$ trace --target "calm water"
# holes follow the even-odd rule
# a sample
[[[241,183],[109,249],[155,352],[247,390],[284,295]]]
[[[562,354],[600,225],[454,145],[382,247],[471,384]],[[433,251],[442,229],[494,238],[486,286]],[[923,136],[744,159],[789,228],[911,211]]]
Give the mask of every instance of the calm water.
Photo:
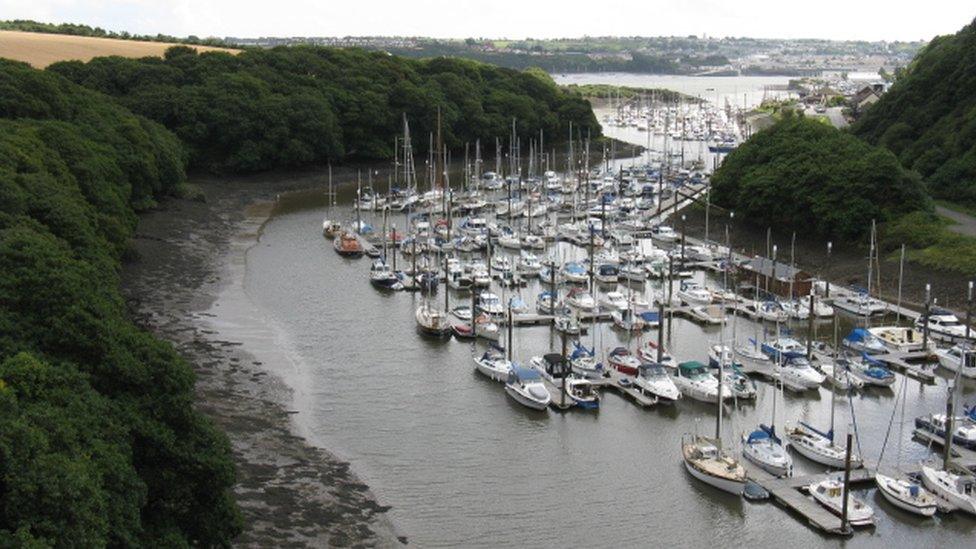
[[[655,75],[624,73],[580,73],[578,74],[553,74],[554,79],[560,84],[606,84],[633,87],[668,89],[723,105],[727,102],[740,107],[750,107],[758,105],[765,98],[786,97],[787,93],[774,88],[782,88],[788,84],[790,77],[782,76],[738,76],[716,77],[674,75]]]
[[[783,540],[818,546],[836,545],[772,503],[751,504],[703,485],[685,473],[678,452],[682,433],[714,430],[715,409],[689,400],[644,411],[613,393],[605,393],[600,412],[537,413],[520,407],[505,395],[502,385],[486,380],[474,371],[471,345],[457,341],[431,342],[415,334],[414,311],[422,297],[410,293],[382,294],[368,284],[369,259],[342,260],[320,233],[325,210],[321,191],[282,196],[255,244],[237,262],[240,278],[223,292],[213,310],[222,336],[239,338],[294,389],[295,419],[304,436],[345,458],[385,504],[392,505],[391,516],[403,534],[419,546],[640,546],[673,544],[779,546]],[[976,529],[976,520],[956,515],[922,522],[888,506],[873,489],[856,493],[877,509],[878,527],[857,533],[848,543],[853,546],[889,544],[959,547],[969,544]],[[864,455],[876,460],[895,400],[893,391],[875,389],[853,399]],[[679,319],[674,321],[671,349],[679,360],[705,359],[708,345],[718,342],[720,333]],[[735,409],[726,423],[726,442],[771,417],[771,387],[760,382],[758,402]],[[831,393],[823,390],[801,397],[786,395],[787,418],[827,426]],[[945,384],[942,378],[933,386],[910,380],[907,417],[944,408]],[[554,338],[546,326],[517,329],[514,349],[522,361],[549,350]],[[604,325],[597,332],[597,348],[603,350],[627,343],[627,337]],[[925,448],[911,441],[906,427],[902,462],[908,464],[928,455]],[[837,426],[844,433],[851,417],[848,405],[839,400]],[[741,319],[736,328],[741,340],[754,334],[756,326]],[[521,293],[531,306],[541,290],[534,281]],[[796,455],[797,474],[822,470]],[[582,258],[584,252],[566,247],[563,255]],[[892,459],[897,425],[886,458]],[[469,298],[452,294],[452,302],[468,302]]]

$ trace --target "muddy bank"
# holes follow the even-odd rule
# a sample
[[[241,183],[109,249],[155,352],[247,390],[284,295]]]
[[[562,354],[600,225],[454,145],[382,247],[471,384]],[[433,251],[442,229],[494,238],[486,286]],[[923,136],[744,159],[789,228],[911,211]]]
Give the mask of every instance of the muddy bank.
[[[259,547],[344,546],[393,546],[407,540],[398,538],[384,511],[370,491],[349,469],[349,464],[297,437],[290,407],[291,391],[278,376],[239,341],[224,339],[213,321],[223,315],[213,313],[221,304],[217,297],[231,285],[242,283],[233,262],[241,260],[243,250],[252,245],[279,192],[326,185],[326,173],[319,171],[223,180],[198,178],[193,182],[201,189],[206,201],[167,199],[155,210],[142,215],[129,258],[123,268],[123,292],[135,321],[172,343],[196,370],[197,406],[229,436],[237,466],[236,497],[245,520],[245,530],[237,541],[238,545]],[[335,172],[338,179],[354,177],[354,171]]]
[[[796,265],[806,271],[844,286],[867,287],[869,244],[866,236],[864,243],[846,243],[834,242],[831,254],[827,254],[826,240],[797,232],[794,253]],[[931,284],[933,301],[961,313],[965,311],[967,278],[958,274],[938,270],[905,261],[902,289],[902,302],[906,306],[921,310],[925,299],[925,284]],[[730,226],[730,235],[733,248],[744,253],[766,254],[767,229],[754,226],[737,219],[729,225],[728,212],[713,206],[709,212],[709,239],[724,242],[726,224]],[[898,293],[899,253],[895,251],[890,253],[882,253],[880,263],[880,277],[882,297],[892,303],[896,302]],[[705,206],[689,207],[683,212],[686,216],[685,225],[689,235],[703,239],[705,231]],[[772,231],[771,242],[778,246],[777,260],[789,262],[792,235]],[[680,214],[678,219],[671,221],[676,229],[681,230]],[[872,277],[876,281],[879,273],[875,271]]]

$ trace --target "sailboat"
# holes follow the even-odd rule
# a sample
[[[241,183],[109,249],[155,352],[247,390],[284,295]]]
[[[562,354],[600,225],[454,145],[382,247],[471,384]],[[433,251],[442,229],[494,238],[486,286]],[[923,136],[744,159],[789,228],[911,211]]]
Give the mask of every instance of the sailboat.
[[[711,438],[699,435],[686,435],[682,437],[682,454],[686,469],[694,478],[721,490],[736,495],[741,495],[745,489],[746,481],[746,471],[733,456],[723,451],[721,438],[723,413],[723,396],[722,383],[718,383],[718,394],[715,400],[717,408],[717,416],[715,437]]]
[[[333,217],[333,208],[335,204],[335,195],[332,184],[332,169],[330,164],[329,169],[329,189],[327,195],[328,207],[327,216],[323,221],[322,225],[323,229],[323,235],[327,238],[333,238],[341,232],[341,223]]]
[[[764,470],[777,477],[793,477],[793,461],[776,432],[776,415],[778,395],[782,385],[776,384],[774,379],[773,394],[772,419],[769,426],[762,424],[755,430],[747,435],[743,435],[743,455]]]
[[[896,454],[896,466],[894,472],[890,475],[875,472],[875,480],[879,491],[885,499],[894,506],[911,513],[926,517],[932,517],[937,509],[937,500],[916,480],[901,472],[900,461],[903,436],[905,411],[905,402],[907,394],[907,376],[904,376],[892,412],[892,423],[898,410],[899,398],[901,406],[901,419],[898,432]],[[884,453],[883,446],[879,459],[878,468],[880,469]],[[886,434],[885,441],[889,439]]]

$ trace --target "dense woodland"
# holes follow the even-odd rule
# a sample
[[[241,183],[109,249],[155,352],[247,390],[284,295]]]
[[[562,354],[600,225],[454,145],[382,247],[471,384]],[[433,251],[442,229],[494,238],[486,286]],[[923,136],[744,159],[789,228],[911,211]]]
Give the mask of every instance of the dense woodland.
[[[194,374],[172,347],[133,325],[118,291],[119,262],[136,224],[135,209],[151,205],[159,194],[176,192],[184,180],[185,152],[176,137],[160,125],[133,114],[106,97],[75,85],[55,73],[36,70],[24,64],[0,60],[0,546],[136,546],[227,545],[241,525],[230,492],[235,477],[227,440],[192,406]]]
[[[513,117],[525,144],[542,130],[547,142],[568,139],[570,124],[583,135],[600,136],[600,128],[588,102],[581,95],[562,90],[544,72],[503,69],[473,61],[447,58],[413,60],[365,50],[301,46],[245,51],[236,56],[221,52],[198,53],[187,47],[172,47],[163,58],[130,59],[118,57],[97,58],[87,63],[62,61],[47,68],[74,82],[115,97],[122,105],[171,129],[189,149],[190,168],[221,172],[249,172],[352,158],[365,159],[393,158],[394,137],[402,132],[404,113],[409,120],[415,152],[427,149],[429,133],[436,129],[438,106],[442,111],[444,142],[449,147],[461,147],[480,138],[486,149],[494,151],[494,138],[509,136]]]
[[[905,166],[922,174],[933,196],[976,205],[976,21],[965,27],[955,35],[937,37],[922,50],[878,103],[871,107],[851,130],[871,143],[882,145],[892,151]]]
[[[931,208],[919,176],[902,167],[892,153],[880,147],[871,145],[847,133],[803,116],[788,114],[771,127],[754,135],[729,155],[712,178],[712,200],[733,210],[755,224],[785,231],[796,231],[843,239],[858,239],[870,226],[872,219],[882,222],[895,219],[907,213]]]

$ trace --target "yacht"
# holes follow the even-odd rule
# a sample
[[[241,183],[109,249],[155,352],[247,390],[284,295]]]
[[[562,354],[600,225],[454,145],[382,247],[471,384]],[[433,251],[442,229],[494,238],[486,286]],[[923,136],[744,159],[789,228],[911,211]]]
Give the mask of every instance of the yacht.
[[[446,313],[431,307],[425,300],[424,303],[416,309],[415,316],[418,330],[421,334],[436,337],[450,337],[453,330]]]
[[[605,294],[602,304],[608,308],[618,310],[624,310],[629,308],[629,304],[623,293],[616,291],[612,291]]]
[[[763,320],[771,322],[784,322],[788,321],[788,314],[777,301],[769,300],[765,301],[753,301],[744,303],[739,307],[746,315],[759,320]]]
[[[629,262],[619,268],[618,277],[627,281],[634,282],[644,282],[647,278],[647,271],[641,264]]]
[[[917,319],[915,325],[920,329],[924,329],[926,322],[926,317],[928,320],[928,328],[929,332],[933,337],[949,341],[954,341],[961,340],[966,338],[966,326],[951,312],[947,310],[935,308],[930,311],[927,316],[923,315]],[[976,332],[970,331],[970,340],[976,336]]]
[[[599,379],[603,377],[603,368],[602,364],[596,361],[594,350],[586,347],[577,341],[573,343],[574,349],[569,358],[573,372],[587,379]]]
[[[743,455],[768,473],[780,478],[793,476],[793,464],[792,459],[785,449],[780,438],[776,434],[774,428],[760,424],[759,429],[743,436]]]
[[[405,289],[398,275],[388,266],[384,260],[379,259],[373,262],[370,272],[370,282],[374,287],[385,290],[399,291]]]
[[[691,281],[682,281],[676,295],[682,300],[690,305],[709,305],[712,301],[712,294],[698,283]]]
[[[873,298],[864,293],[852,293],[834,298],[833,303],[834,307],[853,314],[857,316],[866,316],[880,315],[886,312],[888,307],[885,302]]]
[[[675,401],[681,399],[681,393],[676,386],[662,365],[655,363],[643,363],[638,367],[638,371],[636,376],[632,383],[634,387],[646,394],[652,395],[660,401]]]
[[[533,369],[523,367],[513,363],[506,380],[505,390],[509,397],[526,407],[537,410],[546,410],[551,401],[551,395],[545,386],[539,373]]]
[[[805,423],[800,422],[795,426],[787,428],[786,436],[791,448],[812,461],[837,469],[845,469],[846,449],[833,443],[833,432],[825,433],[817,430]],[[851,468],[859,468],[862,464],[861,459],[857,454],[852,452],[851,459]]]
[[[684,396],[706,403],[718,403],[718,380],[709,372],[704,364],[696,361],[690,361],[678,364],[676,375],[673,378],[674,383]],[[730,392],[723,391],[723,399],[732,397]]]
[[[939,361],[939,365],[953,372],[957,372],[961,368],[960,374],[964,377],[971,378],[976,378],[976,351],[967,345],[958,344],[949,348],[936,350],[935,353]]]
[[[577,335],[581,334],[583,330],[581,325],[575,317],[566,314],[562,314],[555,317],[553,322],[555,331],[569,335]]]
[[[924,487],[913,481],[905,479],[887,476],[877,472],[874,477],[879,491],[886,500],[893,505],[908,512],[927,517],[933,516],[937,510],[937,501]]]
[[[923,463],[921,467],[921,475],[923,483],[932,493],[946,500],[953,506],[958,509],[971,514],[976,514],[976,479],[972,475],[959,473],[936,468],[931,465]]]
[[[477,371],[494,381],[502,382],[506,382],[514,364],[506,358],[504,353],[501,348],[492,345],[483,355],[474,359]]]
[[[618,282],[620,270],[618,266],[610,264],[602,264],[598,266],[597,271],[594,276],[597,282],[604,284],[614,284]]]
[[[812,484],[807,487],[810,494],[815,500],[834,514],[841,515],[844,507],[844,484],[841,480],[828,478],[822,481]],[[855,496],[848,494],[847,517],[849,524],[853,526],[866,526],[874,523],[874,512],[871,507]]]
[[[340,256],[354,258],[362,257],[364,254],[364,248],[358,237],[355,233],[347,231],[343,231],[333,241],[335,250]]]
[[[620,310],[615,310],[610,313],[611,320],[614,327],[629,332],[640,332],[644,330],[647,325],[641,315],[637,315],[630,309],[624,309]]]
[[[518,272],[523,275],[530,276],[537,276],[539,272],[542,268],[542,264],[536,255],[525,251],[522,251],[516,261],[516,267]]]
[[[971,423],[964,418],[956,417],[953,420],[953,430],[952,443],[972,450],[976,449],[976,426]],[[921,416],[915,418],[915,424],[916,428],[936,435],[944,439],[946,431],[946,414],[929,414]]]
[[[914,352],[923,350],[923,344],[924,336],[920,330],[910,327],[886,326],[869,328],[868,331],[887,348],[894,351],[905,352]],[[929,342],[929,347],[932,347],[932,342]]]
[[[477,304],[477,309],[492,317],[502,317],[505,313],[505,309],[500,299],[497,295],[490,292],[481,292],[478,297]]]
[[[671,354],[669,354],[666,348],[663,348],[659,358],[658,353],[658,344],[653,341],[648,341],[647,345],[641,347],[638,351],[638,355],[640,359],[646,362],[656,363],[672,370],[677,368],[677,363]]]
[[[563,280],[571,283],[582,284],[588,282],[588,274],[585,268],[577,262],[568,262],[563,267],[560,274],[562,275]]]
[[[653,239],[668,243],[674,242],[678,240],[678,234],[671,227],[663,225],[659,225],[652,228],[650,232]]]
[[[556,295],[552,292],[548,291],[544,291],[537,296],[537,311],[541,314],[555,314],[560,307],[557,301]]]

